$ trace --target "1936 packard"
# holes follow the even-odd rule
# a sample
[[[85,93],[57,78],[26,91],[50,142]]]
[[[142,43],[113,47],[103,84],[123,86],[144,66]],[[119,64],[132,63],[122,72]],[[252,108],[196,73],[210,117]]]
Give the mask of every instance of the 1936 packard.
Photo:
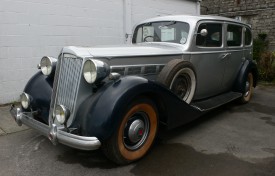
[[[174,128],[192,121],[208,111],[236,99],[243,103],[247,103],[251,98],[253,88],[257,83],[257,68],[255,63],[252,59],[252,35],[250,26],[233,19],[210,16],[191,16],[179,15],[153,18],[143,21],[134,28],[132,44],[128,45],[109,47],[79,47],[71,46],[63,48],[57,59],[45,55],[38,66],[40,70],[30,79],[21,95],[21,107],[12,106],[10,112],[19,125],[24,124],[40,132],[51,140],[53,144],[60,143],[82,150],[94,150],[101,147],[108,158],[119,164],[126,164],[142,158],[152,145],[157,134],[159,123],[163,124],[168,129]]]

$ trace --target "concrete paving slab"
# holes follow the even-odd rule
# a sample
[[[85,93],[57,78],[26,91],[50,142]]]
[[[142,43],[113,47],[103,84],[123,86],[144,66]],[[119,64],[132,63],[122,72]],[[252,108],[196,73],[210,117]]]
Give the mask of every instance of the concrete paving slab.
[[[0,131],[0,135],[2,135],[6,134],[1,128]]]
[[[8,106],[4,106],[6,107],[0,107],[0,129],[6,134],[22,131],[28,129],[28,127],[24,125],[20,126],[17,125],[17,124],[11,116],[9,112],[9,108],[11,108]],[[1,130],[0,133],[1,135]]]

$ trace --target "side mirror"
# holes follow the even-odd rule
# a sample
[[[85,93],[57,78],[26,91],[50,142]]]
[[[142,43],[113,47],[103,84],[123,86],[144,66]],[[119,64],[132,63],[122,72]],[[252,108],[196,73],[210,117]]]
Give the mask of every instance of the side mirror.
[[[207,29],[202,29],[199,34],[204,37],[207,36],[208,32]]]
[[[200,35],[204,37],[207,36],[208,32],[207,29],[203,29],[199,32],[201,33],[195,33],[195,35]]]

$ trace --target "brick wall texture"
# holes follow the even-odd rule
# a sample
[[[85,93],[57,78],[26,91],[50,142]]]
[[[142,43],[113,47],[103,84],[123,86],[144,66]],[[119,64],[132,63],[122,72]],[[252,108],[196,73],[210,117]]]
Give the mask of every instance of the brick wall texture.
[[[0,3],[0,104],[7,103],[18,100],[19,96],[27,82],[34,73],[38,71],[36,67],[40,60],[44,56],[50,56],[57,57],[63,46],[86,46],[123,44],[125,41],[125,26],[124,22],[125,16],[124,12],[125,0],[42,0],[1,0]],[[131,26],[144,19],[161,15],[181,14],[183,13],[192,14],[196,14],[196,1],[174,0],[126,0],[131,2]]]
[[[228,17],[232,17],[241,16],[242,20],[252,26],[254,38],[258,36],[259,33],[266,33],[268,39],[270,43],[270,49],[275,51],[275,0],[203,0],[201,4],[201,14],[214,15],[224,16]]]

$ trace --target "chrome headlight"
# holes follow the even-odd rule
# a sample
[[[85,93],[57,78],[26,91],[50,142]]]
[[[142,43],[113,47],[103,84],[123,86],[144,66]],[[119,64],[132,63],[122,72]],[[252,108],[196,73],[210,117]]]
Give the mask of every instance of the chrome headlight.
[[[31,99],[30,100],[30,95],[26,94],[28,93],[23,92],[20,96],[20,98],[21,104],[24,109],[28,109],[29,108]]]
[[[55,109],[55,113],[56,121],[57,119],[58,123],[63,124],[67,121],[70,115],[70,112],[65,106],[61,105],[57,105]]]
[[[99,60],[98,60],[89,59],[85,61],[83,69],[83,75],[86,81],[91,84],[92,83],[100,81],[107,77],[110,73],[110,67],[106,63]]]
[[[41,59],[40,63],[40,67],[43,74],[47,76],[51,74],[55,69],[56,63],[57,61],[58,60],[52,57],[45,56]]]

